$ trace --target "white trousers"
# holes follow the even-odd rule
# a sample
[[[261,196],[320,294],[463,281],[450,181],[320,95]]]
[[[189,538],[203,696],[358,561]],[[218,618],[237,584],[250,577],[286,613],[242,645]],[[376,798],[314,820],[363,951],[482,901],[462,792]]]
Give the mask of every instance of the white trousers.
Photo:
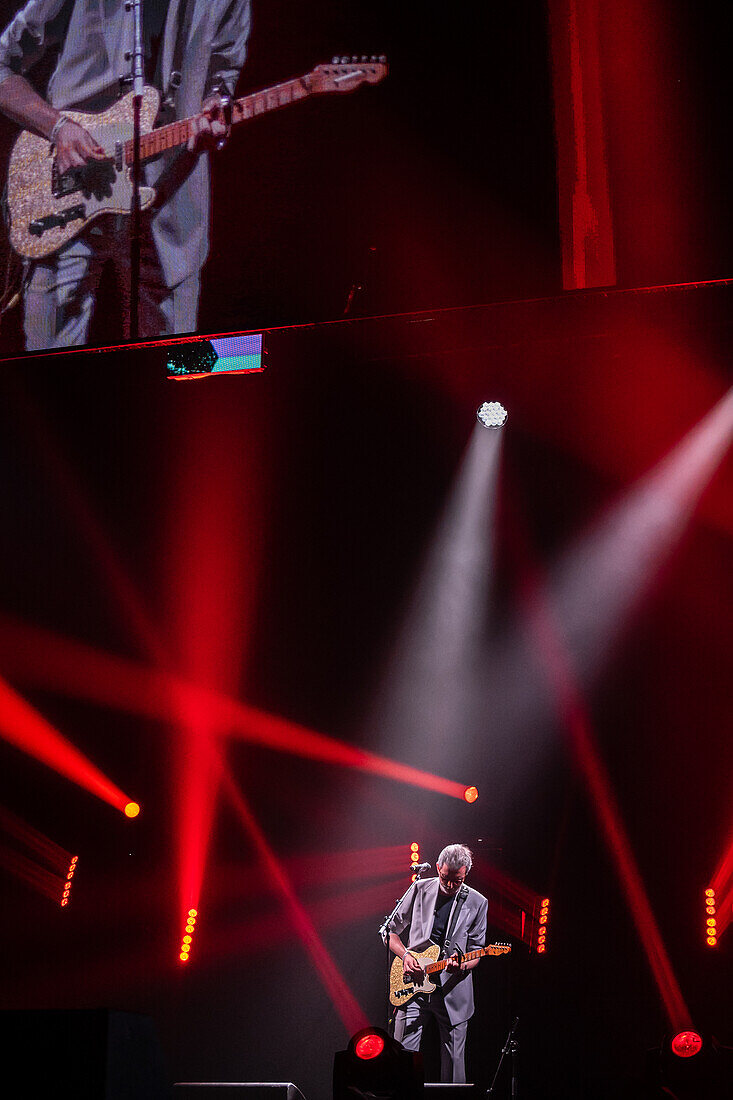
[[[395,1016],[395,1026],[394,1037],[409,1051],[419,1051],[423,1027],[428,1016],[433,1015],[437,1022],[439,1032],[441,1053],[441,1081],[445,1083],[465,1083],[465,1049],[468,1021],[451,1024],[442,996],[436,993],[428,995],[417,995],[406,1007],[397,1009]]]
[[[26,274],[24,297],[24,327],[27,351],[79,346],[86,343],[103,268],[110,262],[113,266],[121,308],[123,334],[129,339],[129,286],[130,272],[129,217],[107,216],[46,260],[31,262]],[[139,336],[145,338],[196,331],[201,272],[196,271],[172,288],[164,286],[152,238],[142,231],[139,305]]]

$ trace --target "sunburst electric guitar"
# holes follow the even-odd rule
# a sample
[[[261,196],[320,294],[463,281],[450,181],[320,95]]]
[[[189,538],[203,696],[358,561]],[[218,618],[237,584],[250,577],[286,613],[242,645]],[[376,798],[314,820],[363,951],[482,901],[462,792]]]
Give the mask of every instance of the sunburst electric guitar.
[[[437,974],[446,968],[447,960],[438,960],[440,946],[432,944],[422,953],[413,952],[423,968],[423,977],[419,983],[404,975],[402,959],[396,956],[392,963],[390,973],[390,1002],[397,1007],[405,1006],[417,993],[432,993],[436,987],[436,983],[428,981],[428,975]],[[488,955],[496,956],[511,953],[510,944],[494,944],[465,953],[461,960],[465,962],[472,961]]]
[[[128,93],[105,112],[94,115],[70,110],[63,113],[86,128],[108,155],[59,174],[53,147],[46,139],[25,130],[13,146],[9,165],[6,196],[6,217],[11,245],[20,256],[37,260],[55,252],[99,216],[106,213],[129,214],[132,200],[133,120],[133,93]],[[376,84],[388,74],[385,58],[337,58],[330,64],[319,65],[308,74],[232,101],[231,122],[235,125],[316,94],[351,91],[364,83]],[[153,129],[161,98],[155,88],[145,87],[141,107],[141,160],[146,162],[188,142],[193,117]],[[144,185],[140,192],[140,209],[148,209],[155,200],[155,189]]]

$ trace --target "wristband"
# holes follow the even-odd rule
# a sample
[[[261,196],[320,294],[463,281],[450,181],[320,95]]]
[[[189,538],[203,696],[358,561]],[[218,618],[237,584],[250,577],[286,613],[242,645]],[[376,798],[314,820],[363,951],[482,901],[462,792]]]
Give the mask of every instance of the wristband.
[[[55,122],[49,137],[49,141],[51,145],[54,145],[59,131],[64,124],[72,120],[66,115],[62,113]]]

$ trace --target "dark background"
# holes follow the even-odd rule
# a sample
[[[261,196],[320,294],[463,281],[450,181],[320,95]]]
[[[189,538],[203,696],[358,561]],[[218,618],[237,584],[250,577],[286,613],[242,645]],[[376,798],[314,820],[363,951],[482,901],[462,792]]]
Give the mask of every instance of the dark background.
[[[501,313],[488,314],[478,340],[449,329],[440,353],[405,331],[380,330],[368,348],[358,325],[330,338],[303,334],[272,342],[264,375],[179,385],[164,381],[160,360],[126,355],[50,358],[3,365],[0,377],[0,454],[5,476],[0,542],[1,613],[121,657],[150,662],[120,607],[92,539],[100,529],[176,660],[192,639],[179,637],[181,600],[222,571],[229,554],[213,546],[184,580],[173,565],[186,557],[175,515],[196,510],[219,485],[229,486],[243,585],[232,608],[246,642],[241,669],[230,669],[240,698],[276,715],[401,759],[399,747],[372,744],[367,715],[421,560],[482,400],[499,396],[510,409],[501,492],[523,518],[537,558],[546,565],[694,425],[729,385],[729,302],[682,296],[661,310],[645,298],[617,308],[602,299],[576,311],[571,296],[502,328]],[[388,53],[392,75],[381,87],[293,107],[236,136],[216,166],[214,236],[202,307],[202,330],[216,331],[340,317],[352,282],[365,280],[360,312],[394,312],[554,294],[561,288],[544,7],[530,2],[503,6],[269,4],[256,11],[251,53],[240,90],[256,89],[344,52]],[[474,807],[388,781],[243,744],[229,746],[228,757],[267,837],[369,1019],[382,1021],[382,954],[375,931],[403,884],[361,851],[419,840],[425,859],[455,838],[480,852],[472,884],[488,891],[490,864],[554,900],[548,956],[484,961],[478,974],[469,1071],[487,1083],[512,1015],[522,1015],[523,1090],[567,1097],[633,1096],[645,1054],[668,1026],[629,910],[560,729],[544,728],[529,760],[495,745],[489,700],[486,722],[446,769],[444,746],[427,744],[417,765],[480,787]],[[175,775],[180,736],[175,728],[16,681],[7,652],[7,679],[145,809],[135,823],[3,744],[0,802],[82,859],[66,912],[4,873],[5,1008],[115,1006],[154,1016],[174,1080],[295,1080],[310,1100],[328,1096],[331,1059],[349,1038],[230,807],[221,798],[204,882],[195,958],[180,967],[176,841],[181,826]],[[609,658],[589,699],[596,734],[664,941],[696,1023],[731,1043],[726,938],[716,953],[702,946],[699,897],[730,835],[730,456],[701,502],[681,543]],[[688,112],[666,112],[680,152],[674,185],[692,201],[693,227],[664,261],[636,252],[623,230],[629,180],[614,186],[621,285],[724,277],[731,249],[725,203],[731,169],[723,136],[729,73],[715,5],[669,7]],[[517,606],[521,573],[506,512],[500,513],[497,600],[507,618]],[[3,321],[3,349],[19,351],[16,316]],[[103,316],[98,339],[116,338]],[[696,157],[683,155],[694,130]]]

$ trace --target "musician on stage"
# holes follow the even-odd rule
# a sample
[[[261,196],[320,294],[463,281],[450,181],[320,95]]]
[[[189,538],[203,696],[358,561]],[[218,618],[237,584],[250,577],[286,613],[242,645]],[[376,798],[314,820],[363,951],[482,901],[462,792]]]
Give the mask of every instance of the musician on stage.
[[[429,1013],[437,1019],[441,1046],[441,1081],[446,1082],[465,1083],[465,1046],[468,1021],[475,1011],[471,971],[480,960],[465,962],[461,958],[464,953],[486,945],[488,900],[464,882],[472,866],[472,853],[465,845],[451,844],[443,849],[436,864],[438,878],[416,879],[402,901],[388,928],[387,947],[402,959],[404,976],[420,976],[422,969],[414,954],[425,950],[431,942],[439,944],[447,965],[441,975],[442,981],[432,994],[417,993],[405,1007],[396,1008],[394,1036],[407,1050],[419,1050],[423,1025]],[[407,930],[407,947],[400,936]]]
[[[250,0],[143,0],[143,30],[146,62],[145,79],[162,93],[160,124],[198,115],[187,150],[164,154],[144,167],[144,183],[156,187],[157,199],[152,214],[142,214],[144,228],[140,282],[140,336],[152,336],[191,331],[196,329],[201,269],[208,255],[210,186],[207,150],[227,139],[228,127],[221,101],[231,95],[245,60],[250,26]],[[0,35],[0,110],[21,126],[43,136],[53,144],[60,173],[104,154],[87,130],[64,116],[65,109],[96,113],[107,109],[120,97],[120,78],[130,75],[135,19],[123,0],[29,0]],[[26,265],[24,284],[24,324],[28,351],[85,344],[97,289],[104,263],[113,262],[123,300],[129,285],[129,216],[105,214],[53,255]],[[44,97],[25,76],[49,49],[58,47],[59,53]]]

